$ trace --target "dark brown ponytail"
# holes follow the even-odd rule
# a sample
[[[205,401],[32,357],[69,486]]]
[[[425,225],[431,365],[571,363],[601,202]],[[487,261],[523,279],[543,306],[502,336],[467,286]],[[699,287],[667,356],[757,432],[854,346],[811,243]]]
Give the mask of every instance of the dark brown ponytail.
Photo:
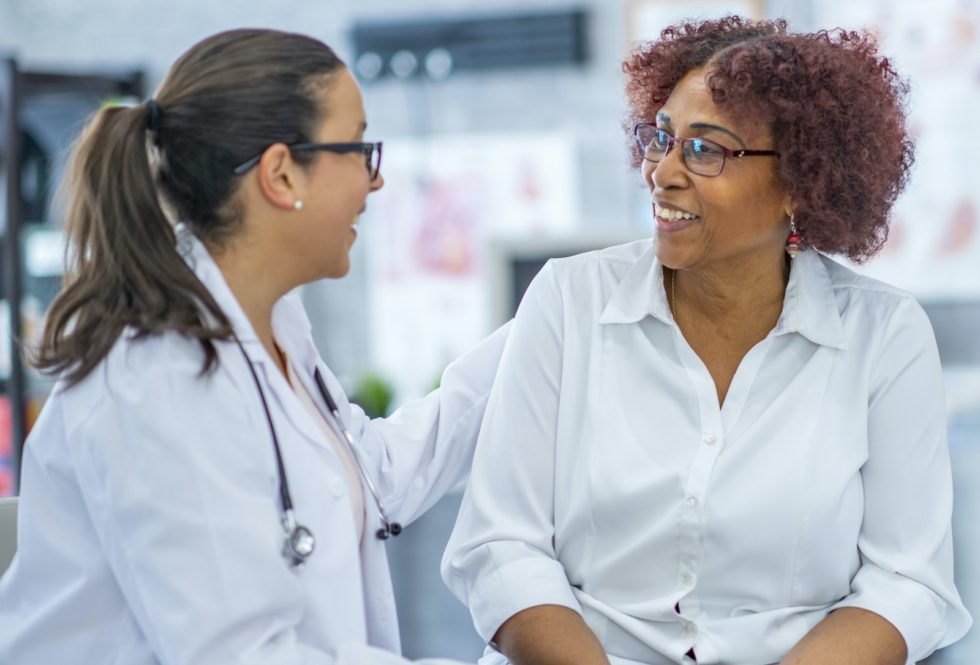
[[[236,30],[212,36],[195,45],[176,62],[154,99],[156,107],[148,129],[152,105],[104,108],[94,115],[77,143],[66,180],[68,252],[65,282],[48,313],[42,340],[33,362],[40,370],[64,374],[70,385],[83,379],[104,358],[126,328],[143,337],[172,329],[201,342],[204,353],[203,371],[213,368],[217,357],[213,341],[230,337],[231,326],[215,300],[178,255],[174,230],[158,199],[161,193],[182,222],[213,249],[221,246],[241,222],[232,200],[239,184],[233,168],[275,142],[291,143],[312,140],[312,132],[325,112],[320,97],[327,77],[344,66],[329,47],[309,37],[269,30]],[[160,157],[158,165],[150,166],[147,142],[152,141]]]

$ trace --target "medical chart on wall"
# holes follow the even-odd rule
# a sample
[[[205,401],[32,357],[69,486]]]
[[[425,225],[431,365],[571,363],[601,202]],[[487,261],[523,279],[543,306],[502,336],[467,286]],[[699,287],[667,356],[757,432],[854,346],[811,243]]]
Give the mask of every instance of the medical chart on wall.
[[[383,171],[386,181],[383,195],[368,198],[368,210],[359,228],[366,245],[370,291],[369,316],[373,367],[394,385],[400,399],[431,389],[448,362],[477,344],[489,331],[488,290],[485,269],[486,250],[492,238],[537,238],[565,233],[577,226],[577,156],[572,138],[559,134],[552,135],[509,133],[505,135],[470,134],[384,141]]]
[[[825,0],[815,4],[815,24],[826,27],[866,28],[878,33],[883,51],[911,83],[910,126],[917,144],[917,158],[907,189],[896,204],[888,242],[880,255],[861,268],[863,272],[911,291],[920,298],[976,300],[980,295],[980,130],[975,122],[980,115],[980,0],[934,0],[926,3],[915,0]],[[842,146],[841,167],[847,168],[846,146]]]

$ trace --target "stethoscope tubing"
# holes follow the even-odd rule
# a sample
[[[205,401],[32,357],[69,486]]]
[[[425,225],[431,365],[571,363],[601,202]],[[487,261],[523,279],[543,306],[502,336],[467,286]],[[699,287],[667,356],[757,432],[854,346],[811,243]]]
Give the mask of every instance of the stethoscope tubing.
[[[365,471],[363,462],[356,447],[352,436],[341,418],[339,410],[328,389],[319,368],[317,366],[314,370],[314,379],[318,389],[331,414],[334,425],[346,443],[355,461],[358,473],[374,500],[379,517],[383,526],[375,533],[379,539],[385,540],[390,536],[398,536],[401,531],[401,525],[396,522],[391,522],[383,509],[380,494],[371,477]]]
[[[237,335],[232,336],[242,354],[258,391],[273,443],[279,480],[279,496],[282,515],[281,520],[286,536],[284,548],[284,555],[293,567],[300,566],[315,548],[315,538],[310,529],[298,523],[296,519],[286,470],[277,433],[265,393],[253,364]],[[314,379],[318,390],[331,416],[327,421],[339,434],[350,451],[359,475],[373,499],[382,525],[375,533],[378,539],[383,540],[400,535],[402,528],[400,524],[389,520],[382,506],[380,495],[372,479],[366,472],[352,437],[340,416],[339,410],[318,367],[314,371]]]

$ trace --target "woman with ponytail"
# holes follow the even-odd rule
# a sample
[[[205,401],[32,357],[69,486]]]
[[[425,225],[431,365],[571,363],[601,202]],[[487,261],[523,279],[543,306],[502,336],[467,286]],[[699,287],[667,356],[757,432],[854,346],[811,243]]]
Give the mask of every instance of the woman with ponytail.
[[[363,142],[366,123],[360,92],[349,71],[329,48],[313,38],[268,30],[238,30],[215,35],[194,46],[176,62],[153,99],[139,106],[104,108],[93,117],[75,149],[67,184],[69,249],[65,285],[50,309],[35,365],[60,377],[24,449],[17,556],[0,583],[0,663],[49,664],[400,663],[397,623],[384,543],[466,476],[505,333],[499,333],[448,368],[439,391],[383,420],[370,420],[348,400],[313,346],[308,319],[292,290],[307,282],[346,275],[358,217],[368,196],[382,187],[380,143]]]

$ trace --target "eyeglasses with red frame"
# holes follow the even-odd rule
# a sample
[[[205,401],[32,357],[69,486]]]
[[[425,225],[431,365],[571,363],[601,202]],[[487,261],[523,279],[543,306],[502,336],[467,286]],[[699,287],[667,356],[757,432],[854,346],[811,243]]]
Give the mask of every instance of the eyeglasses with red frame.
[[[675,144],[680,144],[682,161],[691,172],[705,177],[715,177],[721,174],[727,158],[738,158],[754,156],[780,156],[779,151],[767,150],[732,150],[710,140],[699,137],[679,139],[652,124],[646,123],[637,123],[633,131],[637,152],[642,159],[658,164]]]

